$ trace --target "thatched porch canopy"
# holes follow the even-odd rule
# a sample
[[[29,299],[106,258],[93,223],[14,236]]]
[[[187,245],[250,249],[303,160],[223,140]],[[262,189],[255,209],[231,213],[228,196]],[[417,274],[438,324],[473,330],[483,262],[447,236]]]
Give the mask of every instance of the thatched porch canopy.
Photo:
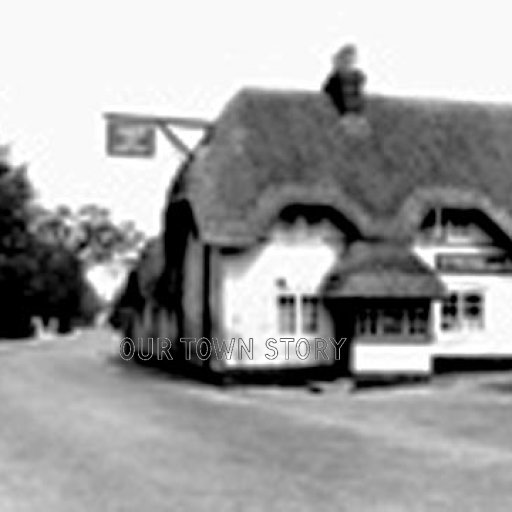
[[[338,265],[330,274],[324,283],[323,292],[326,297],[374,299],[395,298],[442,298],[446,293],[446,289],[435,273],[405,247],[365,244],[358,244],[349,254],[346,260]]]

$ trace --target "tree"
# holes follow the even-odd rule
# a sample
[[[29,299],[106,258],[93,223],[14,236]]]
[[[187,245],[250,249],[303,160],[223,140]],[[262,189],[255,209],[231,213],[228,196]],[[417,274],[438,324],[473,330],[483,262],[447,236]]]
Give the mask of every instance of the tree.
[[[68,330],[73,323],[90,321],[100,306],[99,299],[85,277],[86,270],[91,266],[137,251],[145,239],[132,222],[117,224],[113,222],[107,209],[96,205],[87,205],[74,212],[66,205],[51,210],[33,202],[33,192],[24,166],[16,167],[10,163],[8,148],[0,146],[0,303],[2,310],[0,325],[0,337],[26,336],[31,331],[31,318],[36,316],[44,319],[57,318],[62,330]]]
[[[67,330],[73,322],[91,316],[91,312],[97,304],[93,293],[83,276],[83,262],[68,244],[73,229],[65,222],[60,220],[70,216],[64,207],[59,209],[56,218],[48,215],[48,211],[32,202],[33,193],[25,168],[12,165],[9,160],[8,153],[0,147],[0,302],[1,308],[0,337],[21,337],[31,333],[32,325],[31,319],[35,316],[46,318],[57,317],[62,329]],[[45,222],[41,223],[43,217]]]
[[[42,291],[37,295],[42,297],[45,289],[59,287],[60,292],[47,301],[41,314],[45,318],[56,315],[59,310],[67,311],[76,301],[77,297],[66,299],[61,293],[69,284],[82,289],[80,310],[82,318],[88,318],[99,309],[100,301],[108,301],[108,294],[115,291],[109,287],[118,285],[120,269],[128,270],[129,262],[136,259],[144,239],[144,235],[136,229],[135,224],[130,221],[117,224],[112,220],[108,209],[97,205],[88,204],[74,211],[64,205],[52,210],[40,207],[34,208],[31,229],[33,234],[43,245],[51,247],[56,253],[46,258],[46,268],[39,278],[35,288]],[[55,282],[63,271],[62,266],[70,266],[70,254],[79,262],[83,283],[73,282],[72,271],[68,283],[60,284]],[[54,269],[48,266],[55,261]],[[61,258],[56,263],[56,254]],[[98,279],[97,269],[102,277]]]
[[[33,232],[48,243],[61,245],[73,252],[86,265],[91,265],[108,261],[116,257],[138,252],[142,246],[145,239],[143,233],[138,230],[133,222],[127,221],[117,224],[112,220],[108,209],[94,204],[90,204],[79,208],[77,212],[72,212],[67,206],[60,206],[53,211],[41,208],[34,217]]]
[[[0,146],[0,250],[3,255],[7,255],[12,254],[24,249],[30,236],[28,230],[28,226],[30,214],[27,207],[28,203],[32,197],[33,193],[32,188],[27,178],[25,166],[15,167],[10,164],[8,160],[8,154],[4,147]]]
[[[30,214],[27,206],[32,196],[32,189],[26,175],[26,170],[23,166],[17,167],[10,164],[8,148],[0,147],[0,303],[2,307],[2,319],[0,323],[0,336],[23,336],[30,333],[31,280],[38,265],[30,254],[32,238],[29,229],[29,222]]]

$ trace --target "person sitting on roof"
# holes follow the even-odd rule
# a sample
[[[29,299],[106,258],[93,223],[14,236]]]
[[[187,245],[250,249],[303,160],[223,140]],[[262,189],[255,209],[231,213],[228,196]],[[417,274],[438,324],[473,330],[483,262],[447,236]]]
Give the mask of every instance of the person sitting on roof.
[[[329,96],[338,110],[342,115],[347,113],[360,114],[363,108],[363,96],[361,90],[366,80],[364,73],[355,67],[357,51],[354,45],[345,45],[333,56],[333,69],[326,82],[323,89]]]

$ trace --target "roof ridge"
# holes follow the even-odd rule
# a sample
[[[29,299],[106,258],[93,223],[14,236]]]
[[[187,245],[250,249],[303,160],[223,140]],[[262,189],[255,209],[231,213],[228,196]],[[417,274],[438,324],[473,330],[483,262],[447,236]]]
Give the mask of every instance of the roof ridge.
[[[230,100],[218,118],[206,149],[188,163],[183,189],[173,188],[173,195],[179,192],[193,204],[200,231],[213,240],[226,239],[238,233],[231,225],[245,225],[248,239],[257,240],[259,227],[267,220],[255,222],[255,211],[259,198],[269,190],[281,191],[292,185],[304,191],[306,197],[318,184],[333,183],[370,219],[381,219],[391,232],[406,236],[413,229],[409,209],[402,206],[420,190],[435,188],[440,190],[475,191],[475,197],[485,196],[512,218],[510,199],[512,193],[512,105],[489,104],[467,101],[369,94],[365,116],[369,129],[364,137],[354,137],[344,126],[328,98],[320,91],[244,87]],[[268,219],[288,201],[297,199],[283,195],[271,210],[266,210],[264,219]],[[324,205],[331,201],[328,193],[321,192],[315,202]],[[425,208],[424,202],[415,199],[414,211]],[[445,201],[445,195],[435,195],[434,201]],[[374,229],[360,227],[365,234],[372,234]]]
[[[389,102],[395,104],[400,103],[405,105],[418,106],[426,106],[435,108],[452,107],[459,107],[464,110],[471,109],[480,109],[497,111],[508,110],[512,110],[512,102],[483,100],[462,98],[452,98],[440,96],[402,95],[390,95],[380,92],[373,92],[371,91],[366,94],[366,98],[370,101],[380,101]],[[289,98],[296,97],[306,98],[309,97],[322,97],[324,94],[321,89],[304,89],[274,88],[262,86],[244,86],[237,91],[229,103],[235,102],[245,96],[265,96],[279,98],[288,96]]]

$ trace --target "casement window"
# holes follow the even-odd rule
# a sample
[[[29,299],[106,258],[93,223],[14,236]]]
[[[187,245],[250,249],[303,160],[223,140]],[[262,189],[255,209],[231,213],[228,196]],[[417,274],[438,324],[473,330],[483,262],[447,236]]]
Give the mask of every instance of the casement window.
[[[282,333],[292,334],[296,332],[297,309],[296,298],[294,295],[283,295],[278,298],[278,313],[279,331]]]
[[[388,308],[390,309],[379,310],[378,325],[380,324],[381,332],[385,335],[396,335],[402,334],[405,330],[404,321],[405,315],[405,311],[401,309],[395,308]]]
[[[302,308],[301,312],[302,328],[302,333],[317,333],[319,328],[319,318],[318,320],[319,312],[319,301],[317,297],[313,296],[303,296],[301,303]]]
[[[318,332],[319,328],[319,301],[318,297],[310,295],[292,294],[285,294],[279,296],[277,300],[278,314],[278,324],[280,333],[285,334],[295,334],[299,332],[303,334],[314,334]]]
[[[480,212],[474,209],[467,209],[436,207],[431,210],[423,222],[422,229],[425,237],[432,241],[458,245],[469,243],[485,243],[489,241],[489,236],[483,231],[481,226],[482,216]]]
[[[365,309],[360,311],[357,317],[356,326],[356,332],[359,334],[368,334],[373,335],[377,334],[378,330],[378,321],[379,311],[375,309]]]
[[[415,308],[407,311],[408,318],[407,319],[409,333],[413,335],[420,334],[426,334],[428,330],[428,312],[427,308]]]
[[[476,330],[484,328],[484,295],[479,291],[466,291],[462,292],[456,292],[452,293],[443,300],[441,312],[441,329],[445,331],[452,331],[468,329],[469,330]]]
[[[374,307],[372,308],[365,308],[360,311],[356,318],[356,333],[360,335],[381,336],[423,336],[427,334],[428,330],[428,307]]]

